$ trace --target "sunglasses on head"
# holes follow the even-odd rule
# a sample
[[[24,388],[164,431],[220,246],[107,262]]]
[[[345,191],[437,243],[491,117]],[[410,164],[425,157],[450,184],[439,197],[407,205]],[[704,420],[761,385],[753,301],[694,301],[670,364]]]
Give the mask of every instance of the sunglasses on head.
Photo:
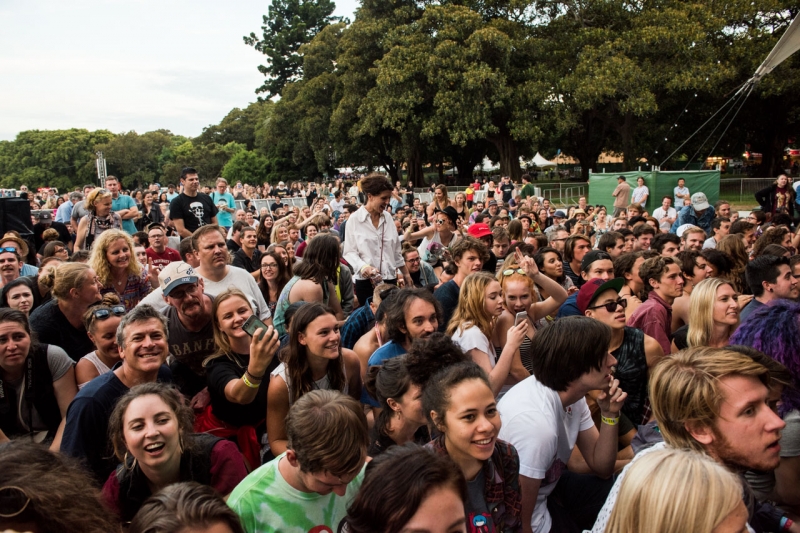
[[[5,518],[12,518],[24,512],[30,502],[30,498],[22,488],[15,486],[5,486],[0,489],[0,517]]]
[[[503,271],[502,274],[505,276],[509,276],[515,273],[518,274],[525,275],[526,271],[525,270],[520,268],[515,268],[517,269],[508,269]]]
[[[626,309],[628,304],[627,300],[623,298],[616,299],[618,300],[595,306],[589,307],[586,309],[597,309],[603,307],[609,312],[613,312],[616,311],[617,307],[620,306],[624,309]]]
[[[126,311],[125,306],[121,305],[116,305],[109,308],[101,308],[93,310],[92,314],[94,318],[100,320],[104,320],[110,317],[113,312],[113,316],[121,316],[125,315]]]
[[[2,247],[4,248],[0,248],[0,253],[4,253],[8,252],[13,253],[17,253],[17,248],[15,247]]]

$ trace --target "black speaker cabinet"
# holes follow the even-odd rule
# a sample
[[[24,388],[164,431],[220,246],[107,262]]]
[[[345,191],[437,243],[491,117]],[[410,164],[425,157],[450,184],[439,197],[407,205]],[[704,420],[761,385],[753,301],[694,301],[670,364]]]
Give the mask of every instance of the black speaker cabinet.
[[[21,198],[0,198],[0,236],[11,230],[16,231],[24,238],[33,237],[33,227],[31,219],[31,211],[29,201]]]

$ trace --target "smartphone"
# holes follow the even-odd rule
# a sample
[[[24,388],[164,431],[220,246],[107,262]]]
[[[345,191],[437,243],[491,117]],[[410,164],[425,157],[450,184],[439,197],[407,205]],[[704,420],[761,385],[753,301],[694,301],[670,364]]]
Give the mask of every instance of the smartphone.
[[[257,329],[261,328],[265,333],[267,330],[267,326],[255,315],[251,315],[242,326],[242,329],[252,337]]]
[[[526,311],[522,311],[517,313],[516,312],[514,325],[517,326],[521,323],[522,323],[526,320],[528,315]]]

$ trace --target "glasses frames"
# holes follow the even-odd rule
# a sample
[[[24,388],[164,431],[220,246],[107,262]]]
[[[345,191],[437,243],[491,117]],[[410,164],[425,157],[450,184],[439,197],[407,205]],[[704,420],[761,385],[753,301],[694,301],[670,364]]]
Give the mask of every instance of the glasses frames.
[[[517,269],[508,269],[503,271],[502,273],[504,276],[508,276],[512,275],[516,273],[517,274],[526,275],[526,271],[525,270],[520,268],[515,268]]]
[[[6,486],[0,488],[0,517],[5,518],[11,518],[19,515],[25,511],[31,500],[27,494],[22,488],[15,486]]]
[[[112,312],[114,316],[124,316],[126,312],[125,306],[121,305],[116,305],[109,308],[101,308],[93,310],[92,313],[93,317],[98,320],[103,320],[107,319],[111,316]]]
[[[5,252],[13,253],[17,253],[17,248],[15,247],[2,247],[4,248],[0,248],[0,253],[7,253]]]
[[[621,306],[623,310],[627,308],[627,304],[628,304],[627,300],[623,298],[620,298],[615,301],[610,302],[603,304],[595,306],[589,307],[586,309],[598,309],[603,307],[610,313],[615,312],[618,306]]]

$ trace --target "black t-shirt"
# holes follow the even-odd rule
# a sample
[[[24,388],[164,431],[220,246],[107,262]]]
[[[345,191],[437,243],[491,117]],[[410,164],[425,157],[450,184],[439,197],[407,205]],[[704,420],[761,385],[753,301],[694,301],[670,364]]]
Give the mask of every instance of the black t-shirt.
[[[514,187],[513,183],[505,183],[500,186],[502,192],[502,196],[503,202],[508,203],[512,198],[515,187]]]
[[[306,198],[307,206],[311,207],[318,196],[318,194],[316,190],[312,190],[307,194]]]
[[[249,355],[231,354],[240,364],[223,355],[210,361],[206,368],[208,388],[211,400],[213,414],[222,421],[237,427],[245,425],[257,426],[256,430],[260,437],[265,431],[265,420],[267,409],[267,395],[270,373],[281,363],[276,355],[272,360],[259,387],[256,397],[250,404],[242,405],[230,402],[225,396],[224,389],[230,381],[242,378],[249,361]]]
[[[252,259],[247,256],[243,249],[238,249],[233,255],[232,265],[243,269],[250,273],[260,270],[261,253],[258,249],[254,250]]]
[[[170,218],[174,220],[179,219],[183,220],[184,226],[188,231],[193,232],[200,227],[211,224],[213,218],[216,217],[218,210],[209,196],[203,193],[199,193],[194,197],[181,193],[170,202]]]
[[[82,325],[79,330],[72,326],[58,306],[56,300],[51,300],[32,312],[30,319],[30,327],[37,335],[39,342],[55,345],[65,350],[68,355],[76,362],[88,353],[92,352],[95,348],[86,331]]]
[[[45,244],[45,242],[42,237],[44,231],[49,228],[55,229],[59,235],[58,240],[67,245],[71,242],[71,236],[67,226],[63,223],[54,221],[48,225],[42,223],[38,223],[33,226],[34,238],[34,246],[37,251]]]
[[[460,288],[453,279],[442,285],[434,291],[434,296],[440,303],[442,307],[442,321],[439,326],[439,331],[444,332],[457,306],[460,292]]]
[[[683,350],[688,348],[688,325],[684,325],[676,330],[673,334],[673,341],[675,345],[679,350]]]
[[[177,310],[170,305],[162,311],[168,320],[169,334],[168,340],[171,356],[169,365],[173,375],[173,381],[184,395],[190,398],[206,387],[206,373],[202,365],[203,360],[216,351],[213,335],[213,325],[211,319],[199,332],[192,332],[186,329],[180,321]]]
[[[238,252],[241,248],[236,242],[229,238],[226,242],[226,246],[227,248],[232,254]]]

